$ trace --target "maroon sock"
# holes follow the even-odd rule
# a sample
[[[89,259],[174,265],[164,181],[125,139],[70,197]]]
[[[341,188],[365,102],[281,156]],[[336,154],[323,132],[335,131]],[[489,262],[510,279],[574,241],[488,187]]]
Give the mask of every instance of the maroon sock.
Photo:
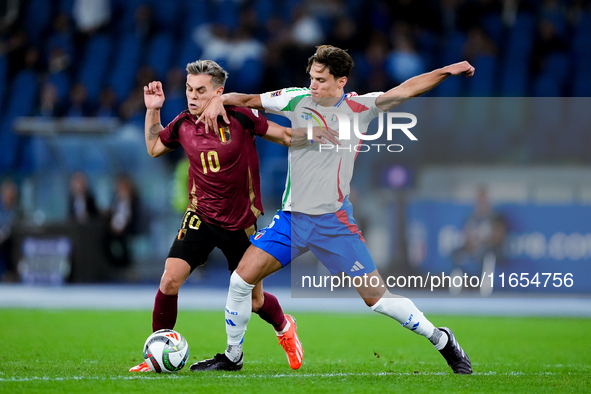
[[[178,294],[172,295],[167,295],[162,293],[159,288],[155,298],[153,313],[152,327],[154,332],[163,329],[173,329],[176,323],[178,307],[177,302],[178,298]]]
[[[262,319],[273,326],[276,331],[280,331],[284,329],[287,323],[287,321],[280,305],[276,297],[270,293],[264,292],[264,302],[263,304],[257,313]]]

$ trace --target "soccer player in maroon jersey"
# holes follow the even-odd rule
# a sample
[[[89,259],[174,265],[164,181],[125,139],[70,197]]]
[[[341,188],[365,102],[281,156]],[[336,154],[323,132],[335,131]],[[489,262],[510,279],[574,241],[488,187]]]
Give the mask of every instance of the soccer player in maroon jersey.
[[[195,268],[204,264],[213,248],[218,247],[227,258],[229,271],[234,271],[243,254],[250,245],[249,236],[255,233],[257,217],[263,212],[260,190],[259,160],[255,145],[255,135],[288,147],[291,140],[290,130],[268,121],[255,110],[238,107],[226,107],[226,121],[218,130],[206,132],[204,123],[196,121],[212,98],[223,93],[227,72],[214,61],[200,60],[188,64],[186,90],[188,108],[164,128],[160,120],[160,112],[165,100],[161,82],[155,80],[144,87],[144,101],[147,108],[145,122],[145,137],[148,153],[153,157],[158,157],[182,146],[190,160],[188,189],[189,193],[189,205],[181,223],[181,227],[171,247],[155,300],[152,322],[152,330],[174,329],[178,311],[177,302],[179,289]],[[273,326],[281,343],[289,357],[291,342],[298,341],[294,318],[284,314],[275,296],[263,291],[262,285],[257,285],[252,294],[252,310]],[[129,372],[148,372],[150,367],[144,362],[132,368]],[[233,370],[241,369],[243,363],[239,363]]]

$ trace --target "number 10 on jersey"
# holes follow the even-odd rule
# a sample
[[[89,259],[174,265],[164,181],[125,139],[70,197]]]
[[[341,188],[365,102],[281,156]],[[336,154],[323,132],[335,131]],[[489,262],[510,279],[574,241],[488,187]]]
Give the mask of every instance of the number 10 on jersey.
[[[201,152],[200,156],[203,168],[203,173],[206,174],[208,173],[208,169],[212,172],[218,172],[220,169],[220,165],[218,155],[216,151],[208,151],[207,154],[207,160],[206,157],[205,152]]]

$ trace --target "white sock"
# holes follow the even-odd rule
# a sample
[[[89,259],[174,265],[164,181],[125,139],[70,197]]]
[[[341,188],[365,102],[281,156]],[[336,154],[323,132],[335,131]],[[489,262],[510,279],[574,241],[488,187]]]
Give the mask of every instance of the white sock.
[[[448,335],[443,331],[439,330],[438,328],[434,328],[432,336],[428,338],[437,350],[442,350],[445,346],[447,343],[449,339]]]
[[[279,336],[280,336],[286,333],[289,329],[291,325],[289,320],[287,320],[287,322],[283,330],[279,331],[276,331],[276,335]]]
[[[226,355],[232,361],[237,362],[241,353],[242,344],[247,325],[250,319],[252,304],[252,289],[256,286],[248,284],[235,272],[231,275],[230,284],[225,311],[227,339],[228,347],[232,346],[230,354],[226,351]],[[236,353],[233,349],[238,345],[240,352],[236,357]]]
[[[435,327],[418,309],[410,299],[403,297],[393,295],[387,291],[378,302],[371,307],[374,311],[390,317],[397,321],[403,326],[420,335],[430,338],[433,334]]]
[[[227,350],[226,348],[225,354],[231,361],[236,362],[239,360],[242,353],[242,344],[238,345],[228,345]]]

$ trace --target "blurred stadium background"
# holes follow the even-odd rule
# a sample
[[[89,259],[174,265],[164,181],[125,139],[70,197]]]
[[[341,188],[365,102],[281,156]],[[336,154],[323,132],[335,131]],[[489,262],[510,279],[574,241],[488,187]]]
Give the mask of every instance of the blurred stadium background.
[[[18,215],[11,232],[12,248],[0,266],[4,280],[36,283],[157,282],[182,214],[173,206],[175,169],[182,164],[182,151],[154,160],[145,153],[142,86],[153,80],[163,81],[166,98],[162,121],[165,125],[186,107],[184,87],[186,63],[200,58],[216,60],[231,73],[225,90],[256,93],[292,86],[308,86],[305,64],[317,45],[326,43],[348,49],[356,62],[347,89],[361,93],[387,90],[410,77],[464,59],[476,66],[476,77],[449,79],[424,97],[405,104],[404,110],[418,115],[417,144],[404,144],[404,153],[365,154],[359,157],[353,183],[356,217],[381,270],[386,274],[452,270],[461,264],[454,257],[465,241],[464,225],[473,210],[479,191],[483,191],[503,224],[501,244],[495,250],[498,266],[507,272],[574,272],[574,288],[550,288],[548,292],[590,293],[591,232],[587,224],[591,214],[590,128],[591,118],[591,8],[587,0],[404,0],[388,1],[332,0],[328,1],[214,0],[2,0],[0,21],[0,181],[12,180],[18,189]],[[280,200],[287,166],[286,149],[258,139],[266,215],[259,220],[259,227],[266,225]],[[123,178],[138,192],[133,225],[121,239],[108,232],[118,213],[115,196]],[[77,222],[68,205],[73,174],[83,173],[97,206],[97,214]],[[216,253],[206,268],[193,275],[191,282],[227,285],[223,257]],[[129,240],[129,260],[121,254]],[[278,284],[290,284],[279,275]]]

